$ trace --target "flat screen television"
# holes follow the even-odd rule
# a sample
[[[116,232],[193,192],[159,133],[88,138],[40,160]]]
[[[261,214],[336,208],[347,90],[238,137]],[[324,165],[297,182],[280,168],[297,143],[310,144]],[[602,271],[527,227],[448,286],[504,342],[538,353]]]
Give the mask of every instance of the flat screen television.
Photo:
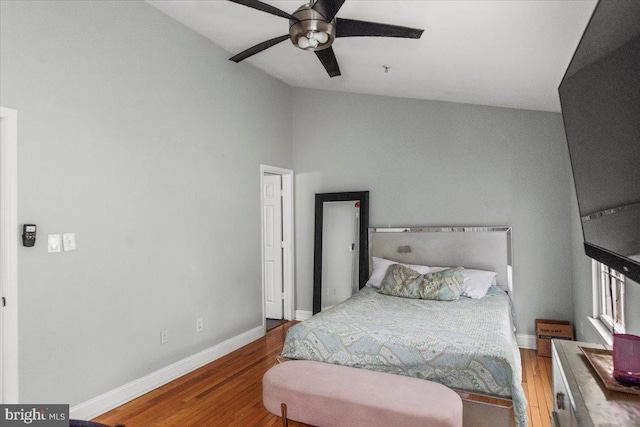
[[[586,254],[591,257],[621,272],[634,281],[640,282],[640,0],[601,1],[595,9],[559,87],[559,95],[581,219]]]

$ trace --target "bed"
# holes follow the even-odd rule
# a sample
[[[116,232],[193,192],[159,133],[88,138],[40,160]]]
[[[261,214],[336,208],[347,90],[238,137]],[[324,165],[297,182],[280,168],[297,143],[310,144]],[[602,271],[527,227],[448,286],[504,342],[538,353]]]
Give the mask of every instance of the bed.
[[[510,227],[448,227],[433,228],[369,229],[369,245],[372,257],[388,259],[412,265],[435,266],[459,266],[496,272],[495,285],[491,286],[484,297],[478,299],[462,297],[453,301],[438,301],[382,295],[377,288],[366,286],[347,300],[289,329],[282,352],[283,358],[313,360],[427,379],[441,383],[459,392],[465,401],[465,425],[507,425],[511,424],[511,412],[516,426],[527,426],[525,395],[521,385],[521,366],[520,355],[515,338],[510,293],[514,292],[511,280]]]

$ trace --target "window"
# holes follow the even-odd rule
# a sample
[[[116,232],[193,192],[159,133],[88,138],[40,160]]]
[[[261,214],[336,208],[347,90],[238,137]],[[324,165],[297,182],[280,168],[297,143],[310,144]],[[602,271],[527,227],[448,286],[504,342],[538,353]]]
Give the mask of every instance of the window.
[[[599,297],[599,317],[603,324],[613,333],[625,333],[624,314],[624,303],[625,277],[617,271],[601,263],[596,262],[597,274],[596,286]]]

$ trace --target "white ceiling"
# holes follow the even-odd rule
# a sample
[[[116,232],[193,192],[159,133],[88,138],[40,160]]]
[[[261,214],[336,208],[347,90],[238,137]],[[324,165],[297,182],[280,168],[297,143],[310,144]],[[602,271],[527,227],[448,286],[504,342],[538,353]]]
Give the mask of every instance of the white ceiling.
[[[254,66],[292,86],[296,87],[446,101],[556,112],[560,111],[557,88],[596,4],[596,0],[467,0],[445,1],[423,0],[347,0],[336,17],[385,23],[425,29],[421,39],[353,37],[335,39],[333,47],[343,76],[330,78],[314,54],[296,48],[287,40],[240,63],[238,67]],[[147,0],[151,5],[208,38],[229,52],[229,57],[263,41],[288,33],[289,20],[224,0]],[[263,1],[292,14],[305,0],[265,0]],[[386,74],[383,65],[391,66]]]

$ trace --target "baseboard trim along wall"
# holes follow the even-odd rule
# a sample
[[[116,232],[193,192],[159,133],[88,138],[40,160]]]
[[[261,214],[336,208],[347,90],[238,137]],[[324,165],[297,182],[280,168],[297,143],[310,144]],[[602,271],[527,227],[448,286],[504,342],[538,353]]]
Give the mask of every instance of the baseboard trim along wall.
[[[132,400],[144,394],[207,364],[264,336],[266,332],[263,325],[257,327],[170,365],[94,398],[70,408],[70,418],[89,420]]]
[[[534,335],[516,334],[516,338],[518,345],[520,348],[531,349],[537,349],[536,336]]]
[[[312,317],[313,315],[312,311],[299,310],[295,310],[295,320],[299,321],[303,321],[308,319]]]

